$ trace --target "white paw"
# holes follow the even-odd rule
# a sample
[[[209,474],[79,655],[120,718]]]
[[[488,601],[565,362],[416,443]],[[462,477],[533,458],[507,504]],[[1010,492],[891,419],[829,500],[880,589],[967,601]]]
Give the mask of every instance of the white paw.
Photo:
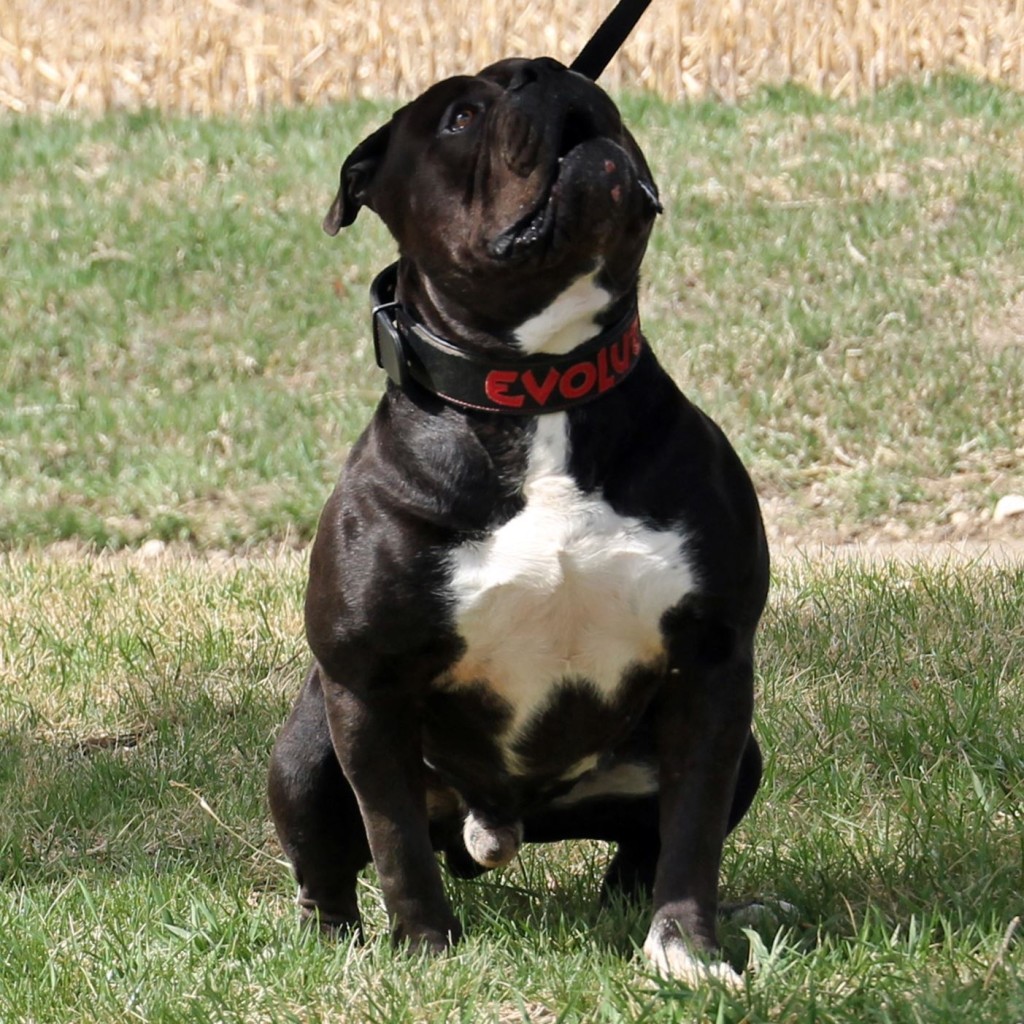
[[[463,830],[463,839],[467,850],[473,859],[483,867],[492,869],[506,866],[516,855],[522,842],[523,828],[521,822],[502,825],[493,825],[476,817],[474,812],[470,811],[465,820]]]
[[[698,988],[712,981],[723,984],[732,989],[742,989],[744,984],[742,977],[727,963],[702,959],[693,953],[682,940],[675,936],[662,937],[654,926],[650,931],[643,946],[644,955],[650,960],[656,971],[664,977],[679,981],[691,988]]]

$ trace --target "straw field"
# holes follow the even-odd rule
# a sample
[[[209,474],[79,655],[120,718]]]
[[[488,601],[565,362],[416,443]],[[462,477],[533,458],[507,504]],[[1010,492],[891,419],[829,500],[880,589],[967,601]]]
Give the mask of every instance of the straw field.
[[[439,77],[474,70],[502,56],[550,54],[568,62],[579,50],[613,2],[512,0],[247,0],[106,0],[0,0],[0,108],[16,112],[85,111],[155,107],[172,112],[206,115],[382,95],[408,98]],[[1024,89],[1024,0],[656,0],[602,81],[609,88],[649,89],[668,99],[712,95],[736,100],[758,85],[795,82],[828,95],[858,98],[896,79],[956,70]]]

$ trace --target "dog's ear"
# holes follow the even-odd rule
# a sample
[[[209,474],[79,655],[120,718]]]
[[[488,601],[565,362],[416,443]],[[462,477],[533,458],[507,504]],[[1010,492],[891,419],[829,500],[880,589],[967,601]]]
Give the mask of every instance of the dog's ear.
[[[349,226],[355,219],[359,210],[364,204],[367,190],[373,179],[386,152],[389,141],[391,126],[390,122],[375,131],[358,145],[343,163],[340,174],[339,190],[322,222],[323,231],[334,237],[341,228]]]

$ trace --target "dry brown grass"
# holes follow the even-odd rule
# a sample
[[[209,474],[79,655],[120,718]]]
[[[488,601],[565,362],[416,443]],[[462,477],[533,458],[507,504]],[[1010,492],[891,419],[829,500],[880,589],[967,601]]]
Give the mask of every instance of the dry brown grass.
[[[153,107],[202,115],[379,95],[409,97],[440,77],[476,69],[501,56],[550,54],[568,62],[578,51],[613,2],[509,0],[360,0],[194,0],[0,0],[0,107],[19,112]],[[760,84],[793,81],[828,94],[857,97],[896,78],[956,69],[1024,88],[1024,0],[656,0],[602,80],[607,88],[644,88],[673,99],[710,94],[735,99]]]

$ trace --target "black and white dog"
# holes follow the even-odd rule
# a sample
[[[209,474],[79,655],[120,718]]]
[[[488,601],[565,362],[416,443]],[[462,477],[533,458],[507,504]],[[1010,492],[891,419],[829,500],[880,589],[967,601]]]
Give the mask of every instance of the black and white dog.
[[[374,332],[379,361],[392,379],[322,515],[311,558],[305,622],[315,662],[273,752],[269,793],[278,834],[298,876],[302,911],[326,930],[360,928],[355,876],[373,858],[396,939],[440,951],[461,935],[444,892],[435,852],[462,878],[509,862],[521,843],[590,837],[618,843],[601,891],[653,894],[653,917],[643,950],[660,971],[695,984],[708,975],[736,979],[729,966],[713,961],[722,841],[748,808],[760,781],[761,757],[752,729],[754,634],[768,589],[768,555],[758,505],[749,477],[718,427],[679,392],[639,333],[636,302],[639,269],[659,202],[648,165],[608,96],[589,80],[546,58],[510,60],[436,84],[361,143],[345,162],[324,230],[335,235],[365,205],[381,217],[398,243],[401,258],[375,284]]]

